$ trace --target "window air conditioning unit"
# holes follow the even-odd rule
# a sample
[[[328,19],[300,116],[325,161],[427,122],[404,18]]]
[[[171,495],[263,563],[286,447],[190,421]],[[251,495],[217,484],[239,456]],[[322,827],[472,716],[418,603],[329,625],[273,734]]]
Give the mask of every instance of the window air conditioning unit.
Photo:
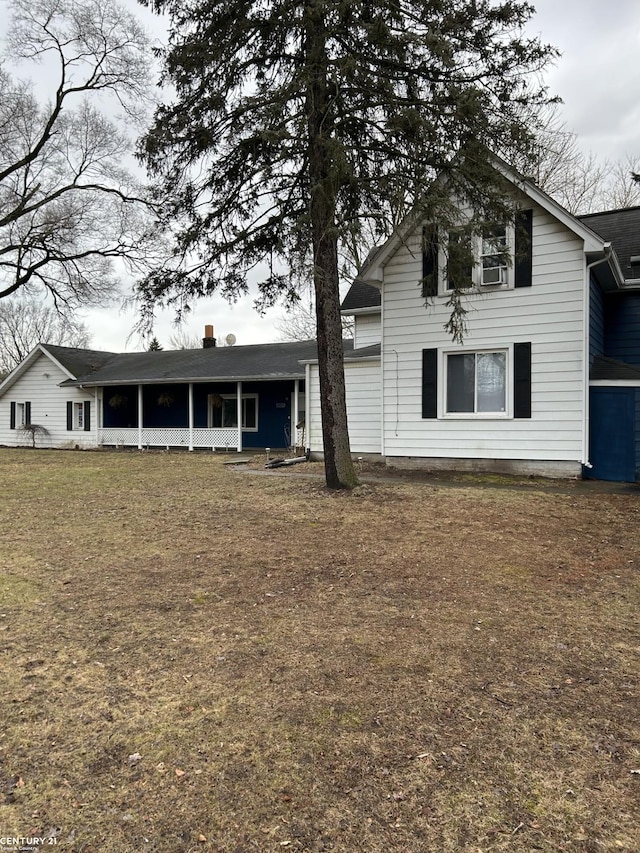
[[[503,285],[507,283],[507,268],[503,266],[484,268],[483,267],[481,284],[484,286],[492,286]]]

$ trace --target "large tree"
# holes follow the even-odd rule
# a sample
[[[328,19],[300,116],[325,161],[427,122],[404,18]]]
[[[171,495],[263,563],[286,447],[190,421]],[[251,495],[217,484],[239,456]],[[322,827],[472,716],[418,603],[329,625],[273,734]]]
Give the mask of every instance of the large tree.
[[[132,160],[133,144],[120,129],[148,98],[149,40],[133,15],[117,2],[95,0],[0,0],[0,12],[10,20],[4,48],[0,58],[0,298],[19,293],[48,293],[60,311],[81,304],[98,303],[114,294],[119,278],[113,262],[121,258],[138,272],[149,250],[150,207],[138,180],[125,167],[127,156]],[[38,86],[17,76],[24,69],[41,77]]]
[[[192,299],[217,289],[233,300],[247,291],[248,277],[257,276],[262,301],[293,293],[300,276],[310,274],[314,280],[326,482],[331,487],[351,487],[356,481],[348,444],[338,283],[341,261],[366,235],[385,236],[408,208],[421,217],[453,217],[452,197],[467,200],[480,216],[505,212],[503,193],[491,164],[491,150],[506,157],[531,143],[533,127],[522,108],[546,100],[534,77],[554,51],[522,33],[534,7],[513,0],[312,0],[140,0],[170,15],[169,44],[163,55],[165,83],[171,83],[174,99],[157,109],[154,125],[142,142],[141,155],[160,182],[163,213],[176,238],[173,263],[155,271],[141,289],[148,312],[159,302],[184,310]]]
[[[33,297],[21,298],[12,297],[0,301],[0,375],[6,374],[19,364],[38,343],[46,343],[74,347],[88,347],[90,339],[90,335],[84,323],[79,319],[60,315],[53,306]]]

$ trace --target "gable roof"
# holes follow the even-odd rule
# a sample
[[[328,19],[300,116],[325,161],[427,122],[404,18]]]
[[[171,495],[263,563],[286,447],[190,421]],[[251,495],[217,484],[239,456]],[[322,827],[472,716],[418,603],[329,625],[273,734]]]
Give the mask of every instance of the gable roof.
[[[347,313],[354,313],[363,311],[369,309],[381,307],[381,293],[379,289],[363,281],[356,279],[351,286],[341,305],[341,311]]]
[[[90,372],[100,367],[117,354],[110,352],[79,348],[75,348],[45,344],[41,344],[42,349],[53,357],[62,368],[72,376],[76,377]]]
[[[215,347],[195,350],[157,351],[114,355],[101,366],[63,384],[88,386],[203,381],[232,381],[300,379],[304,378],[304,369],[301,362],[317,358],[317,345],[315,341],[276,343],[226,347]],[[345,352],[350,352],[353,347],[353,341],[343,341]]]
[[[640,280],[640,207],[633,207],[579,216],[580,220],[603,238],[611,243],[616,253],[625,280]],[[632,263],[632,259],[637,259],[637,263]]]
[[[506,163],[494,155],[493,160],[496,170],[513,185],[513,187],[534,203],[549,213],[584,242],[584,249],[590,262],[598,260],[608,261],[612,268],[610,273],[611,285],[616,286],[612,281],[621,277],[616,257],[611,255],[609,242],[597,233],[585,222],[570,213],[531,181],[519,174]],[[384,266],[401,244],[422,221],[419,213],[413,212],[408,214],[391,236],[380,246],[369,253],[358,276],[362,282],[378,287],[384,280]]]
[[[0,396],[6,392],[31,366],[40,356],[45,356],[72,380],[78,376],[100,366],[116,355],[110,352],[68,347],[39,343],[34,348],[28,355],[0,384]]]

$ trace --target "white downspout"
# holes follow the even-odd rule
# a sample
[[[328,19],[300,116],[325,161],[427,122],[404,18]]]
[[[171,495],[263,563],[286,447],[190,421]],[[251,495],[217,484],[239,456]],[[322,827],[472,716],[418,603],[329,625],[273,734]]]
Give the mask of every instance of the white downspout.
[[[188,415],[189,437],[189,450],[191,453],[194,449],[193,439],[194,437],[194,410],[193,406],[194,402],[193,395],[193,383],[189,383],[188,388]]]
[[[582,447],[582,456],[581,465],[590,469],[592,465],[589,460],[590,414],[590,388],[589,384],[590,362],[590,354],[589,350],[590,340],[590,294],[591,280],[590,273],[593,268],[610,260],[612,249],[611,242],[604,243],[605,257],[585,265],[585,283],[583,299],[584,334],[583,371],[583,401],[584,409]]]
[[[143,449],[143,387],[140,383],[138,386],[138,449],[141,450]]]

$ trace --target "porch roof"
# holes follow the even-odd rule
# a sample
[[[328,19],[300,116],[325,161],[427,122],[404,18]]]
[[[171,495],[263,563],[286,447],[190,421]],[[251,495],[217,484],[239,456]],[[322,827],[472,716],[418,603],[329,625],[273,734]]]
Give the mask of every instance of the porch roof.
[[[110,385],[216,381],[220,382],[247,381],[269,381],[304,378],[304,368],[301,362],[317,358],[317,346],[315,341],[305,341],[226,347],[215,347],[204,349],[116,354],[101,366],[64,384],[90,387]],[[353,346],[352,341],[344,341],[345,352],[351,352]]]
[[[640,381],[640,367],[616,360],[608,357],[600,356],[596,356],[593,361],[590,371],[590,381],[622,381],[627,380]]]

